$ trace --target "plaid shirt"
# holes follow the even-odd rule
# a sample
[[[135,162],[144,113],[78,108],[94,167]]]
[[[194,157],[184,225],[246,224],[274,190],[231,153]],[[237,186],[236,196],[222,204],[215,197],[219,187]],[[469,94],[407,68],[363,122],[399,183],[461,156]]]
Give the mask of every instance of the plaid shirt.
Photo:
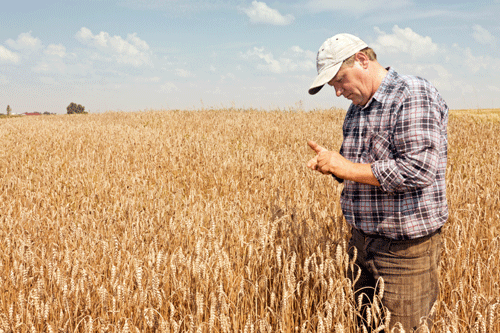
[[[447,135],[448,107],[436,89],[427,81],[419,77],[399,75],[391,68],[372,98],[364,107],[351,104],[344,121],[343,130],[344,139],[339,153],[352,162],[372,164],[370,168],[382,187],[367,185],[345,180],[340,201],[345,218],[351,226],[371,235],[378,235],[398,240],[411,239],[426,236],[441,227],[449,217],[446,196],[445,175],[447,160]]]

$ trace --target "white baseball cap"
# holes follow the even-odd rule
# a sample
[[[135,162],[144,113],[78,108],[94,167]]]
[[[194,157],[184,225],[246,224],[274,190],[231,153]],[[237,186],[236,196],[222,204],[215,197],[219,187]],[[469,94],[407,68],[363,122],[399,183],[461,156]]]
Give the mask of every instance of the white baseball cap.
[[[361,50],[367,47],[367,44],[357,37],[353,35],[345,33],[338,34],[326,40],[319,49],[317,56],[317,67],[318,75],[309,89],[309,94],[314,95],[337,74],[344,60],[355,54]]]

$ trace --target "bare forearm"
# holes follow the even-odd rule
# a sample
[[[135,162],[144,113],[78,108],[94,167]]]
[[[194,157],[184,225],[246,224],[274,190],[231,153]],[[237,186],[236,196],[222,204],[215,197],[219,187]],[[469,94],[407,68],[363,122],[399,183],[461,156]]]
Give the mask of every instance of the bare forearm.
[[[356,182],[366,184],[377,186],[381,186],[379,182],[373,173],[370,164],[352,163],[350,168],[347,171],[344,177],[342,178]]]

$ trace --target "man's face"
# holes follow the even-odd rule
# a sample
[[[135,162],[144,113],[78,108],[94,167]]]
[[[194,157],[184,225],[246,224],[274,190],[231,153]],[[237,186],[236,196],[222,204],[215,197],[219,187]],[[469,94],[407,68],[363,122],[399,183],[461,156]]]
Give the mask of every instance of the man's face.
[[[337,97],[343,96],[352,101],[352,104],[364,106],[368,102],[372,95],[367,82],[368,71],[362,67],[360,63],[356,61],[353,66],[343,66],[331,81],[327,83],[335,88]]]

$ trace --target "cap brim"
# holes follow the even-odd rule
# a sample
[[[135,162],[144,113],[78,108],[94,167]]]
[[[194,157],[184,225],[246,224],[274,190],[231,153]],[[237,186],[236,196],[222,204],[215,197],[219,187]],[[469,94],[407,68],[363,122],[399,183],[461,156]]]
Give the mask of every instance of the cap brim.
[[[311,88],[309,89],[309,93],[310,95],[314,95],[321,90],[324,85],[322,85],[317,87]]]
[[[313,83],[309,89],[309,94],[313,95],[320,91],[322,87],[330,81],[337,74],[339,70],[342,65],[342,62],[340,62],[335,65],[325,70],[324,70],[318,75]]]

